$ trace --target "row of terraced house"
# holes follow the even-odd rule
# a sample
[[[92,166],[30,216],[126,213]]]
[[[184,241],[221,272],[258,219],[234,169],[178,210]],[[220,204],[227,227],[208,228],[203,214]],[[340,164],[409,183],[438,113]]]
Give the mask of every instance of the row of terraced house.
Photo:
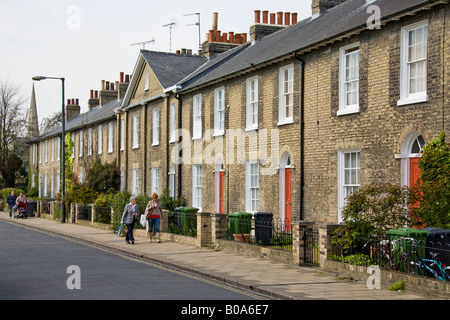
[[[448,132],[450,121],[449,94],[450,64],[450,7],[447,0],[374,0],[312,0],[312,17],[297,22],[297,14],[273,13],[257,10],[249,34],[222,33],[214,24],[199,55],[188,51],[169,53],[141,50],[131,75],[121,74],[118,82],[101,81],[101,91],[91,91],[88,112],[80,114],[79,100],[70,98],[66,107],[66,128],[73,142],[73,171],[80,184],[84,181],[90,165],[99,157],[102,162],[115,162],[121,171],[120,186],[134,194],[160,192],[167,188],[173,197],[185,196],[188,205],[213,213],[248,212],[270,212],[280,221],[302,220],[334,224],[342,220],[341,211],[349,194],[365,185],[386,182],[405,185],[414,183],[421,149],[442,131]],[[30,168],[33,184],[38,183],[40,196],[52,197],[60,190],[61,128],[30,140]]]

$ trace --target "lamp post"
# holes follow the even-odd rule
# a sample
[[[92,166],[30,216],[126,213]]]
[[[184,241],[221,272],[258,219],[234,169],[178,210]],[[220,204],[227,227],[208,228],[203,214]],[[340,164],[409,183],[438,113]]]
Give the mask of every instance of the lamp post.
[[[32,78],[35,81],[39,81],[48,79],[57,80],[62,80],[62,135],[61,142],[62,146],[61,157],[61,164],[62,162],[61,169],[62,173],[61,175],[62,183],[62,187],[61,210],[61,223],[65,223],[65,207],[64,203],[65,193],[65,78],[50,77],[40,76],[36,76]]]

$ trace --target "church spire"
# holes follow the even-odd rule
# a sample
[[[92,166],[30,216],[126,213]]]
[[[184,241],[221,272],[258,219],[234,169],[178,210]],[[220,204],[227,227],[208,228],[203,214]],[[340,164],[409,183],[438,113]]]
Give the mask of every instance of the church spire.
[[[29,113],[28,126],[28,138],[34,138],[39,136],[39,125],[38,121],[37,108],[35,94],[34,84],[33,84],[31,97]]]

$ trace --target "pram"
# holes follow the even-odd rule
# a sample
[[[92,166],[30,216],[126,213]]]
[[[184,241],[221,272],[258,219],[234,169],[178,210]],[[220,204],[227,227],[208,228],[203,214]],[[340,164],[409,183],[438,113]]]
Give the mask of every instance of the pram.
[[[27,204],[22,202],[17,205],[17,215],[16,213],[15,218],[19,219],[20,218],[25,219],[23,218],[27,219],[27,215],[26,210]]]

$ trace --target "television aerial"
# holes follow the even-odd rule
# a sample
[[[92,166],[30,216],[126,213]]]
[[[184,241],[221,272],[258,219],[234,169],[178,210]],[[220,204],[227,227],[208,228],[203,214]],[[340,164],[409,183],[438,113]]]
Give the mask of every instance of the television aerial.
[[[155,42],[156,42],[154,38],[152,38],[152,40],[140,42],[131,44],[130,46],[142,45],[143,46],[143,50],[145,50],[145,45],[148,44],[152,43],[155,44]]]
[[[199,21],[193,24],[189,24],[186,26],[198,26],[199,36],[199,49],[203,48],[202,47],[201,42],[201,32],[200,17],[200,13],[194,13],[190,14],[186,14],[183,16],[190,16],[197,15]]]
[[[172,29],[177,29],[178,27],[178,20],[173,18],[172,18],[170,23],[163,25],[163,27],[169,27],[170,29],[170,51],[168,52],[172,52]]]

